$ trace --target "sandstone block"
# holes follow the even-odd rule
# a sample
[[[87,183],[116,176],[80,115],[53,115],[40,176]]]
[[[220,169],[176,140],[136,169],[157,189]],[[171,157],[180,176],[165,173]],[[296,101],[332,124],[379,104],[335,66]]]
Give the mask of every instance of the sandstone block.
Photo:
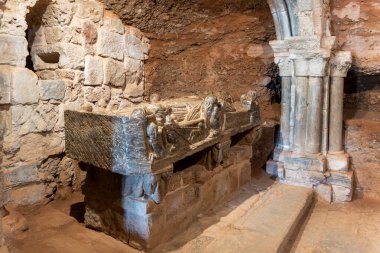
[[[331,171],[331,173],[330,177],[327,178],[327,183],[334,185],[350,188],[352,188],[353,180],[353,172],[351,171],[343,172],[345,171]]]
[[[18,131],[22,125],[26,123],[30,118],[32,114],[36,107],[36,105],[14,105],[16,106],[12,106],[11,110],[12,116],[12,123],[13,131]]]
[[[85,44],[95,44],[97,40],[97,28],[95,24],[91,21],[87,20],[83,22],[82,27],[82,34],[84,41]]]
[[[328,154],[327,156],[327,160],[328,168],[333,171],[348,171],[349,167],[349,155],[347,154]]]
[[[25,31],[28,27],[25,17],[22,12],[9,11],[5,11],[1,10],[0,12],[1,18],[0,25],[0,29],[4,35],[5,34],[19,36],[25,36]]]
[[[28,69],[22,68],[15,68],[12,72],[12,103],[17,104],[30,104],[37,103],[39,99],[37,81],[38,80],[37,75]]]
[[[123,36],[117,33],[111,32],[108,31],[104,29],[100,29],[98,33],[97,51],[100,55],[106,57],[110,57],[119,60],[123,60],[124,40]]]
[[[143,71],[143,63],[141,60],[137,60],[126,56],[124,59],[124,65],[126,72],[127,70],[127,75],[131,76],[137,72],[142,73]]]
[[[24,135],[33,132],[42,132],[51,131],[55,126],[58,120],[58,107],[54,105],[50,104],[41,104],[36,107],[32,106],[15,106],[12,109],[12,122],[14,129],[19,131],[19,134]]]
[[[0,66],[0,105],[3,104],[9,104],[11,101],[11,68],[6,66]]]
[[[87,102],[97,102],[102,99],[107,102],[109,101],[111,97],[110,88],[107,86],[104,86],[100,87],[85,87],[84,95]]]
[[[89,19],[96,23],[100,21],[103,17],[104,13],[104,9],[103,5],[95,0],[82,0],[78,1],[78,9],[76,13],[77,16],[83,19]]]
[[[26,64],[26,56],[28,55],[27,46],[27,41],[25,37],[17,36],[13,36],[2,34],[0,34],[0,56],[1,54],[0,60],[0,64],[6,64],[16,66],[24,67]]]
[[[60,26],[69,25],[71,20],[72,20],[74,13],[74,4],[72,3],[62,3],[56,4],[52,3],[52,4],[47,5],[46,10],[45,10],[43,15],[42,16],[42,24],[45,26]]]
[[[133,102],[141,102],[143,98],[144,90],[144,86],[141,82],[141,84],[127,84],[123,94],[124,97],[132,101]]]
[[[310,187],[310,186],[317,185],[321,184],[326,182],[326,178],[324,174],[321,172],[313,171],[301,170],[297,170],[287,169],[285,166],[285,178],[286,182],[293,183],[298,185],[302,185]]]
[[[84,77],[85,79],[84,84],[86,85],[90,85],[94,86],[101,85],[103,82],[104,77],[103,66],[103,58],[94,56],[88,55],[85,58],[85,64]]]
[[[31,163],[45,159],[49,156],[58,154],[64,152],[64,135],[61,133],[46,133],[46,131],[42,133],[30,133],[24,136],[19,137],[20,143],[20,149],[18,153],[19,158],[26,163]],[[49,126],[50,128],[54,126]]]
[[[234,166],[232,166],[228,168],[227,169],[229,173],[229,180],[230,186],[229,186],[232,192],[236,191],[239,187],[239,184],[240,170]]]
[[[84,61],[85,55],[83,47],[79,45],[75,45],[70,43],[61,43],[62,51],[62,53],[59,62],[59,67],[65,69],[83,69],[84,67]]]
[[[43,100],[47,100],[52,99],[61,100],[64,98],[66,89],[66,85],[64,81],[62,80],[41,80],[39,82],[40,98]]]
[[[285,169],[298,170],[308,170],[322,172],[326,171],[326,160],[324,156],[320,155],[310,155],[310,156],[299,154],[292,154],[290,155],[286,155],[284,159],[284,161]]]
[[[124,63],[120,62],[109,58],[105,60],[104,67],[104,84],[113,86],[117,87],[121,87],[124,86],[126,79],[124,67]]]
[[[330,203],[331,203],[332,199],[332,189],[331,185],[323,184],[317,185],[315,189],[319,197]]]
[[[352,200],[353,190],[352,188],[349,188],[341,186],[336,185],[332,185],[333,195],[333,202],[348,202]]]
[[[33,45],[33,47],[38,46],[46,46],[47,42],[46,43],[45,32],[45,27],[41,26],[39,27],[34,27],[28,30],[27,38],[28,42],[29,45]],[[50,34],[48,35],[50,36]],[[52,38],[48,38],[50,39]]]
[[[247,183],[250,182],[251,178],[251,164],[249,160],[233,166],[235,166],[241,167],[240,168],[239,185],[242,186]]]
[[[266,172],[270,175],[278,176],[278,168],[284,165],[280,162],[279,162],[272,160],[268,160],[266,164]]]
[[[106,12],[105,17],[104,15],[103,26],[104,28],[111,32],[119,33],[120,34],[124,34],[124,25],[118,16],[109,12]]]
[[[53,26],[55,27],[45,27],[44,29],[45,37],[44,35],[47,44],[52,44],[61,42],[63,38],[63,32],[62,27],[58,26]],[[33,46],[35,45],[33,39]]]
[[[43,184],[31,184],[33,185],[28,185],[12,190],[10,196],[10,202],[17,206],[22,206],[35,204],[40,202],[44,200],[45,192],[45,188]]]
[[[59,64],[62,52],[60,45],[55,45],[54,43],[54,45],[35,47],[32,48],[31,53],[34,69],[36,70],[57,69]]]
[[[34,182],[38,182],[38,177],[37,164],[29,164],[31,165],[26,165],[20,166],[13,168],[4,170],[4,186],[7,188],[12,188],[18,186],[23,185]]]
[[[131,34],[126,34],[125,37],[125,55],[131,58],[138,60],[144,60],[145,58],[144,52],[145,50],[143,48],[142,41],[133,35]]]
[[[214,203],[219,201],[227,197],[231,192],[229,180],[229,174],[228,170],[224,170],[220,173],[215,175],[214,184],[215,182],[215,193],[214,197],[216,198],[210,203]]]

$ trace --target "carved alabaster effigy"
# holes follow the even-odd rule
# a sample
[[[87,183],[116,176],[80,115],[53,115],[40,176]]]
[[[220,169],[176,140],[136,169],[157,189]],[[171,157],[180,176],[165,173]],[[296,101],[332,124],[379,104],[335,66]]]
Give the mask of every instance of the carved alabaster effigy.
[[[155,103],[144,103],[126,110],[113,113],[102,111],[95,112],[77,111],[65,111],[66,147],[66,154],[70,157],[119,174],[125,175],[151,173],[166,167],[174,162],[210,146],[215,145],[223,139],[252,128],[260,123],[259,111],[254,92],[250,92],[241,97],[240,101],[234,103],[228,95],[215,96],[210,95],[203,99],[199,97],[188,97],[163,101],[159,101]]]
[[[139,249],[150,249],[168,240],[186,229],[202,210],[206,210],[227,197],[251,179],[251,171],[252,145],[261,137],[261,125],[259,111],[255,93],[251,91],[241,96],[240,101],[234,102],[229,94],[223,93],[203,97],[190,97],[160,101],[156,95],[151,96],[151,103],[143,103],[122,111],[112,112],[101,110],[92,112],[86,111],[65,111],[66,153],[69,157],[82,161],[81,166],[88,172],[83,188],[86,206],[85,219],[86,226],[108,234]]]

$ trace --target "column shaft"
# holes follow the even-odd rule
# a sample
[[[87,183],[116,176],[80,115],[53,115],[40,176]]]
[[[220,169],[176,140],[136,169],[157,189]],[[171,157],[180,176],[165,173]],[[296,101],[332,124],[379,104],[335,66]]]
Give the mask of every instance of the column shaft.
[[[343,150],[343,106],[344,84],[344,77],[331,77],[330,98],[330,110],[329,133],[329,152],[338,152]]]
[[[294,133],[294,140],[293,144],[295,150],[300,152],[304,151],[306,136],[307,112],[307,97],[308,77],[296,77],[296,99],[295,110]]]
[[[308,98],[307,121],[306,133],[307,133],[305,150],[310,153],[319,153],[321,149],[321,145],[322,113],[322,105],[323,77],[309,77]]]
[[[282,77],[281,80],[282,85],[281,88],[281,124],[280,130],[281,140],[281,144],[284,149],[288,149],[290,145],[290,140],[289,142],[290,134],[290,123],[291,101],[291,77]]]
[[[329,125],[329,109],[330,91],[330,87],[329,89],[330,83],[330,78],[328,77],[324,77],[323,94],[323,103],[322,122],[323,120],[322,127],[322,143],[321,150],[325,155],[328,151],[328,137],[329,129],[328,131]]]

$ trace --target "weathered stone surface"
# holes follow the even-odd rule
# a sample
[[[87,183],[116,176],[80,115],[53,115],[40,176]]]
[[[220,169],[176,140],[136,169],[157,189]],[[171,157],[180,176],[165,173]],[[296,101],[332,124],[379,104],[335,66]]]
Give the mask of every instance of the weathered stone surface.
[[[109,31],[104,29],[99,29],[98,33],[97,51],[100,56],[109,57],[119,60],[123,60],[124,54],[123,55],[124,47],[124,37],[118,33],[110,32]]]
[[[101,85],[103,82],[104,76],[103,63],[103,59],[100,57],[88,55],[85,58],[85,62],[84,77],[85,79],[84,84],[86,85],[90,85],[94,86]]]
[[[140,84],[127,84],[125,89],[123,93],[123,96],[133,102],[142,102],[142,97],[144,93],[144,86],[141,82]]]
[[[89,19],[96,23],[100,21],[103,17],[104,12],[104,8],[103,5],[95,0],[82,0],[78,1],[78,9],[76,13],[77,16],[84,19]]]
[[[321,184],[317,186],[316,185],[315,189],[319,197],[330,203],[331,203],[332,199],[332,186],[327,184]]]
[[[87,20],[83,22],[82,30],[82,34],[84,41],[85,44],[95,44],[97,40],[97,29],[96,25],[92,22],[88,20]]]
[[[14,11],[0,11],[0,16],[1,18],[0,23],[0,27],[1,33],[18,36],[25,36],[25,31],[28,27],[26,20],[25,22],[25,17],[22,13],[18,13]]]
[[[69,43],[61,43],[62,51],[61,58],[60,56],[59,66],[60,68],[69,69],[83,69],[84,67],[84,50],[82,46]]]
[[[135,36],[130,34],[126,34],[125,37],[125,55],[129,57],[138,60],[143,60],[145,59],[145,55],[144,54],[141,40],[136,37]]]
[[[324,174],[321,172],[313,171],[301,170],[297,170],[287,169],[285,166],[285,182],[293,183],[297,185],[302,185],[310,187],[312,186],[321,184],[326,182],[326,178]]]
[[[4,170],[4,186],[9,189],[18,186],[23,185],[34,182],[38,182],[38,179],[37,164],[31,164],[29,165],[24,165]]]
[[[104,63],[104,84],[113,86],[117,87],[121,87],[124,86],[126,79],[124,67],[124,63],[111,59],[106,59]]]
[[[20,149],[17,155],[18,155],[19,159],[27,163],[33,163],[41,161],[45,159],[49,156],[59,154],[64,151],[64,137],[62,133],[48,133],[42,132],[44,133],[31,133],[21,137],[19,137],[20,145]]]
[[[58,108],[51,104],[43,104],[36,106],[16,106],[12,107],[12,123],[14,127],[15,131],[19,131],[19,134],[24,135],[33,132],[42,132],[51,131],[55,126],[58,120]]]
[[[284,161],[285,169],[296,170],[309,170],[313,171],[324,172],[326,169],[326,159],[324,156],[320,155],[305,155],[301,153],[302,154],[295,154],[287,155],[284,159]]]
[[[45,27],[41,26],[39,27],[33,27],[33,28],[28,30],[27,38],[28,42],[28,45],[39,46],[46,46],[47,42],[45,36]],[[50,42],[52,38],[49,38],[49,42]]]
[[[61,46],[53,44],[55,45],[43,46],[33,47],[31,51],[31,53],[33,64],[34,69],[38,71],[38,70],[53,69],[57,69],[60,61],[61,59],[62,51]]]
[[[104,17],[103,24],[103,28],[111,32],[119,33],[120,34],[124,34],[124,25],[118,16],[110,12],[106,11]]]
[[[353,171],[331,171],[330,175],[331,176],[327,178],[327,183],[331,184],[332,185],[343,186],[341,187],[352,188],[353,186]]]
[[[266,172],[270,175],[278,176],[278,170],[280,166],[283,167],[283,163],[272,160],[268,160],[266,164]]]
[[[35,204],[39,203],[44,199],[45,193],[45,186],[42,184],[33,184],[31,185],[23,186],[19,188],[12,190],[10,196],[10,202],[17,206],[22,206]]]
[[[348,171],[349,169],[349,164],[350,166],[349,159],[350,159],[348,154],[346,154],[342,153],[344,154],[339,154],[333,155],[335,154],[329,154],[327,157],[327,161],[328,167],[330,170],[337,171]]]
[[[42,80],[40,81],[39,82],[39,88],[40,98],[43,100],[55,99],[56,100],[61,100],[64,98],[66,89],[66,85],[64,81],[62,80]]]
[[[337,185],[332,185],[333,195],[333,201],[336,202],[348,202],[352,200],[353,193],[353,189]]]
[[[110,88],[107,86],[102,86],[100,87],[85,87],[84,94],[86,101],[91,102],[97,102],[101,100],[103,100],[107,102],[109,101],[111,97]]]
[[[0,64],[6,64],[16,66],[24,67],[26,63],[26,56],[28,55],[27,46],[27,42],[25,38],[26,37],[17,36],[13,36],[2,34],[0,34],[0,53],[1,57],[0,60]]]
[[[143,63],[141,60],[137,60],[127,56],[124,59],[124,66],[128,76],[132,76],[133,75],[137,72],[142,73],[143,71]]]
[[[4,66],[0,66],[0,105],[3,104],[9,104],[11,101],[11,71],[10,67]]]
[[[64,32],[61,26],[54,26],[52,27],[45,27],[44,29],[45,37],[44,35],[47,44],[52,44],[61,42],[63,38],[63,34]],[[34,41],[32,43],[34,47],[36,45]]]
[[[42,17],[42,24],[45,26],[59,26],[68,25],[72,19],[75,10],[74,9],[74,4],[69,2],[67,3],[51,4],[47,5],[46,9],[43,14]]]
[[[12,72],[12,103],[17,104],[32,104],[37,103],[39,99],[37,81],[37,75],[28,69],[22,68],[15,68]]]

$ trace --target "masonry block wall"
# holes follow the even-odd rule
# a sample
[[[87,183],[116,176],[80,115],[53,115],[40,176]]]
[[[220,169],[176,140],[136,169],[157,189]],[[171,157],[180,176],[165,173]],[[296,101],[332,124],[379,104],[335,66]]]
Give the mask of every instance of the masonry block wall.
[[[28,205],[43,202],[53,198],[61,190],[64,195],[63,189],[79,188],[84,176],[75,161],[63,156],[64,148],[63,113],[65,109],[108,110],[118,110],[142,101],[144,90],[144,61],[148,58],[149,40],[136,28],[124,25],[118,17],[105,9],[102,3],[94,0],[57,0],[21,1],[10,0],[1,2],[0,49],[0,112],[5,124],[4,146],[2,153],[4,157],[2,165],[4,176],[4,202],[10,202],[16,205]]]

